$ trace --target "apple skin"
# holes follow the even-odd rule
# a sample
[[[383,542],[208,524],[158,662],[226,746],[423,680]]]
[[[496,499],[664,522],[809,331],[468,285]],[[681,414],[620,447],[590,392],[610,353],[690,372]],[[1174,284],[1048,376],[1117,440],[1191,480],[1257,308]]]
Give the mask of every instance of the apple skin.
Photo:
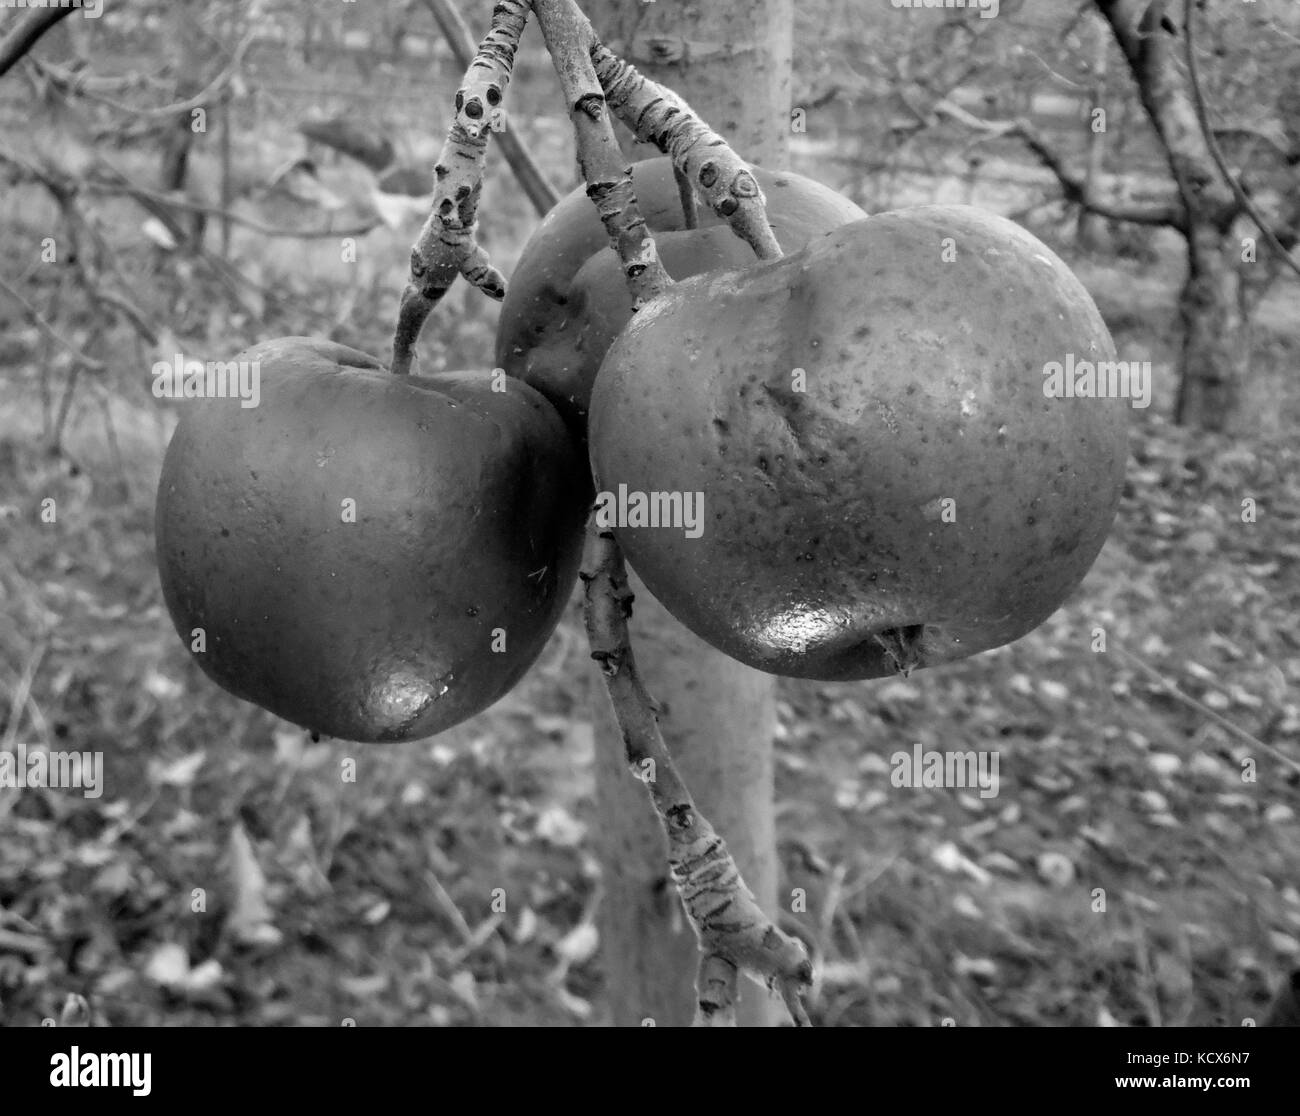
[[[595,208],[583,188],[570,193],[548,214],[526,245],[510,281],[498,324],[496,358],[498,365],[536,388],[552,402],[578,438],[585,438],[587,410],[594,381],[608,347],[633,315],[633,301],[619,262]],[[753,250],[707,207],[698,207],[699,228],[686,230],[671,160],[665,157],[635,163],[631,169],[638,202],[668,274],[678,280],[709,271],[744,267],[756,263]],[[793,252],[832,228],[867,216],[862,209],[827,186],[791,172],[776,172],[756,167],[752,169],[765,196],[769,222],[784,252]]]
[[[689,629],[734,659],[770,673],[826,680],[870,678],[959,659],[1018,639],[1053,612],[1083,578],[1103,544],[1117,509],[1127,454],[1127,400],[1046,397],[1042,367],[1050,361],[1115,359],[1113,342],[1090,296],[1061,260],[1019,225],[968,206],[929,206],[877,215],[836,229],[790,257],[757,268],[690,279],[643,307],[611,348],[597,379],[590,415],[590,451],[597,487],[604,491],[704,493],[703,536],[693,539],[670,527],[615,527],[615,536],[650,591]],[[956,244],[956,260],[943,262],[947,237]],[[792,371],[801,367],[807,376],[800,392]]]
[[[228,691],[318,733],[361,742],[407,741],[443,731],[487,707],[510,690],[537,657],[557,623],[576,579],[589,477],[560,419],[541,396],[516,380],[494,393],[489,372],[397,377],[375,358],[329,341],[290,337],[259,343],[235,359],[260,362],[261,404],[244,410],[235,399],[188,400],[164,459],[156,506],[157,560],[166,607],[187,647],[195,627],[206,631],[206,650],[194,656],[206,674]],[[344,522],[344,499],[355,500],[355,522]],[[496,631],[505,632],[505,651],[492,650]]]

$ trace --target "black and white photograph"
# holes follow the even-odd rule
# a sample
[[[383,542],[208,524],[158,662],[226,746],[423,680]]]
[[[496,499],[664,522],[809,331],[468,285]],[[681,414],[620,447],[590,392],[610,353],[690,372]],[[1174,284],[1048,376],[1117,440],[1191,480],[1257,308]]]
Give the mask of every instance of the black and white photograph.
[[[419,1063],[422,1029],[875,1028],[882,1062],[945,1078],[925,1051],[1015,1050],[1012,1027],[1065,1055],[1101,1096],[1266,1091],[1273,1030],[1300,1022],[1300,4],[1272,0],[0,0],[0,1029],[36,1032],[22,1071],[49,1097],[67,1087],[158,1098],[211,1034],[274,1030],[309,1060],[383,1030]],[[650,1035],[614,1056],[666,1054]]]

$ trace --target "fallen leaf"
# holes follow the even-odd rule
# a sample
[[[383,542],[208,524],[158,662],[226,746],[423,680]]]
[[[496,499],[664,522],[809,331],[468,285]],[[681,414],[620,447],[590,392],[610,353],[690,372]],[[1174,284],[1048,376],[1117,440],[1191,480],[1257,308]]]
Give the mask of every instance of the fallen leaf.
[[[246,945],[272,946],[279,944],[283,936],[271,922],[271,910],[266,898],[266,881],[243,825],[237,822],[232,828],[228,846],[228,875],[233,894],[233,901],[226,927],[236,941]]]
[[[190,966],[187,952],[179,943],[163,943],[156,947],[145,966],[145,974],[148,979],[165,988],[177,988],[181,986],[189,972]]]
[[[176,760],[162,768],[156,775],[156,781],[164,785],[180,787],[190,786],[206,759],[206,752],[200,751]]]
[[[1075,868],[1072,861],[1064,854],[1057,852],[1050,851],[1039,854],[1036,863],[1036,868],[1040,878],[1054,887],[1063,888],[1072,883],[1075,877]]]
[[[571,964],[581,964],[593,957],[599,946],[599,931],[594,923],[586,922],[578,925],[553,945],[555,953]]]

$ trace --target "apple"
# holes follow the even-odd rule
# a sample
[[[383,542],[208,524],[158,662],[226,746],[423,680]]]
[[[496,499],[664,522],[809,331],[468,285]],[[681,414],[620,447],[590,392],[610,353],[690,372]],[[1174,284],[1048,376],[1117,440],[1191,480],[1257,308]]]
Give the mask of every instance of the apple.
[[[596,381],[590,412],[590,454],[605,519],[648,589],[688,628],[723,652],[764,672],[828,680],[870,678],[951,661],[1016,640],[1050,615],[1083,578],[1103,544],[1116,511],[1126,461],[1126,401],[1121,398],[1052,397],[1047,370],[1115,360],[1113,342],[1090,296],[1063,262],[1035,237],[1009,221],[967,206],[928,206],[881,214],[840,227],[778,262],[686,280],[644,306],[610,348]]]
[[[554,404],[576,435],[585,438],[586,414],[593,383],[609,345],[633,315],[633,302],[620,264],[593,204],[582,189],[572,192],[549,213],[525,247],[511,279],[499,318],[496,358],[502,368],[538,389]],[[638,162],[631,169],[638,202],[668,274],[677,280],[712,270],[742,267],[756,262],[752,249],[707,207],[699,206],[697,229],[686,229],[671,159],[665,157]],[[863,210],[828,187],[799,175],[756,168],[752,170],[765,196],[769,222],[784,252],[794,251],[826,231],[866,216]]]
[[[553,407],[526,385],[498,374],[466,372],[400,377],[366,354],[327,341],[292,337],[263,342],[234,358],[259,374],[255,407],[230,398],[188,399],[164,460],[156,507],[157,560],[165,602],[178,632],[208,676],[235,695],[318,733],[361,742],[401,741],[435,734],[481,711],[509,691],[536,659],[557,623],[577,576],[588,479],[579,454]]]

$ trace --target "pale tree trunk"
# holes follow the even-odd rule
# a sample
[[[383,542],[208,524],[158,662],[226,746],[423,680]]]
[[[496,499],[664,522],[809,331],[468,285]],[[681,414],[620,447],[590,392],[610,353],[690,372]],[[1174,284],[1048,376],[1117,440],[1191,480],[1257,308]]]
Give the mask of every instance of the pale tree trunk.
[[[1181,373],[1175,410],[1175,421],[1209,430],[1236,430],[1249,420],[1242,406],[1250,396],[1245,379],[1249,363],[1249,332],[1238,296],[1239,274],[1234,261],[1240,242],[1219,229],[1203,224],[1188,229],[1188,273],[1179,296],[1178,308],[1182,329]]]
[[[204,74],[213,51],[211,42],[205,36],[200,22],[204,8],[192,0],[174,0],[169,15],[172,26],[172,47],[177,57],[177,77],[175,96],[176,100],[187,100],[205,86]],[[178,115],[164,138],[160,172],[160,188],[166,192],[186,192],[190,178],[190,157],[195,137],[192,112],[186,111]],[[195,212],[185,216],[191,247],[201,247],[206,226],[206,215]]]
[[[730,660],[684,631],[633,576],[636,601],[631,631],[642,675],[659,704],[664,737],[701,809],[730,846],[742,873],[764,910],[775,916],[777,877],[773,793],[774,680]],[[792,0],[589,0],[582,4],[602,38],[648,75],[674,89],[748,161],[773,167],[785,166],[791,116]],[[697,947],[668,874],[664,838],[643,787],[630,775],[603,685],[594,684],[597,740],[598,853],[605,877],[601,940],[614,1025],[689,1025],[693,1016]],[[742,982],[738,1023],[743,1026],[774,1026],[781,1005],[751,983]]]
[[[785,163],[790,131],[794,0],[590,0],[583,5],[602,39],[642,72],[674,89],[748,161],[777,167]],[[658,153],[645,146],[637,151],[644,158]]]
[[[1110,127],[1110,115],[1106,105],[1107,68],[1110,40],[1107,29],[1101,21],[1094,18],[1089,20],[1089,32],[1093,39],[1093,83],[1089,108],[1089,121],[1090,127],[1085,174],[1085,187],[1088,198],[1097,196],[1104,171],[1107,131],[1098,129],[1093,125],[1091,114],[1098,108],[1107,109],[1106,130]],[[1076,239],[1079,246],[1087,251],[1098,247],[1101,218],[1081,206],[1076,231]]]
[[[1235,269],[1229,232],[1239,205],[1215,165],[1198,119],[1185,68],[1180,62],[1182,5],[1156,0],[1094,0],[1111,27],[1134,76],[1144,106],[1164,148],[1186,212],[1185,234],[1188,244],[1188,272],[1179,297],[1179,313],[1184,327],[1181,377],[1175,414],[1177,422],[1210,430],[1237,430],[1254,417],[1243,413],[1248,332],[1238,306]]]

